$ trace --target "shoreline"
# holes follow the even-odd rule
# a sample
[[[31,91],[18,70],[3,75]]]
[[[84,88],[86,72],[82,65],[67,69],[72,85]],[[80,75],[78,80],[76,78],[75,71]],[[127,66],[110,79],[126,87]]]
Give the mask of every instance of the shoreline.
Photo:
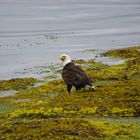
[[[60,70],[61,65],[59,64],[51,64],[53,65],[44,66],[44,70],[42,66],[42,71],[40,71],[40,74],[44,74],[44,76],[39,76],[39,71],[37,77],[33,77],[29,76],[28,77],[24,76],[18,77],[13,78],[13,77],[9,79],[5,80],[0,80],[1,81],[5,81],[5,82],[10,80],[13,79],[20,79],[29,78],[34,78],[38,80],[40,80],[42,81],[37,83],[32,87],[40,86],[44,84],[46,82],[52,81],[54,80],[61,79],[60,73],[55,73]],[[114,65],[123,64],[125,61],[125,59],[119,58],[108,56],[103,56],[103,54],[107,51],[91,50],[83,50],[82,53],[96,53],[94,54],[94,58],[93,60],[97,63],[102,63],[110,66]],[[7,90],[5,91],[0,91],[0,98],[3,97],[9,96],[10,95],[15,94],[19,91],[15,90]],[[19,74],[21,73],[21,75],[25,73],[26,72],[18,72]],[[85,61],[90,61],[88,60],[82,60]],[[25,69],[26,71],[28,70],[26,69]],[[78,60],[73,60],[76,61]]]
[[[57,77],[58,76],[54,74],[56,73],[54,72],[61,67],[61,63],[59,62],[55,62],[57,63],[45,63],[41,65],[37,65],[33,66],[29,64],[30,65],[26,66],[23,63],[22,69],[19,71],[18,69],[12,68],[16,70],[9,72],[8,73],[8,74],[3,74],[7,76],[5,76],[1,76],[0,81],[3,80],[8,80],[14,78],[24,78],[31,77],[36,78],[41,80],[42,79],[46,76],[48,76],[48,77],[52,75],[54,75]],[[100,62],[108,65],[115,65],[120,64],[124,62],[124,59],[106,56],[101,55],[107,50],[102,51],[100,50],[93,51],[95,50],[82,50],[84,51],[79,51],[76,53],[81,55],[81,56],[85,56],[89,55],[88,58],[89,59],[86,59],[86,61],[92,59],[96,62]],[[77,60],[78,58],[74,58],[72,59]],[[79,58],[85,60],[81,57]],[[9,68],[7,69],[12,69],[10,68]],[[8,76],[6,75],[10,75]]]
[[[33,83],[39,82],[34,79],[24,79],[23,83],[22,79],[13,79],[12,84],[6,81],[4,84],[0,84],[1,89],[2,87],[1,85],[7,84],[8,86],[3,86],[3,89],[18,89],[17,93],[10,96],[0,98],[0,129],[2,134],[2,138],[6,139],[10,137],[10,139],[25,139],[30,137],[32,139],[57,139],[55,138],[64,139],[107,139],[111,140],[113,137],[117,140],[130,139],[134,140],[136,139],[140,139],[140,134],[138,133],[140,129],[140,119],[139,121],[140,113],[139,107],[140,88],[139,89],[140,81],[140,57],[139,53],[140,46],[136,46],[138,47],[133,47],[108,51],[102,55],[113,56],[125,57],[126,61],[122,64],[115,65],[111,66],[92,60],[78,60],[74,63],[81,65],[83,69],[87,74],[90,77],[94,79],[94,83],[96,87],[96,91],[90,91],[88,90],[77,92],[73,89],[70,94],[67,93],[66,86],[63,80],[61,79],[56,80],[45,83],[36,87],[33,87]],[[30,83],[31,87],[28,88]]]

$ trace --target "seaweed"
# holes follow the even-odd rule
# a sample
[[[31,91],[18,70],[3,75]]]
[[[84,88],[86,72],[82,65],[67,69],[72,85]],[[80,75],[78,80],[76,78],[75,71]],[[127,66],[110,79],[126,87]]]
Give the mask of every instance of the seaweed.
[[[18,79],[14,80],[2,81],[0,83],[1,90],[14,89],[19,90],[16,94],[6,97],[0,98],[0,132],[1,136],[0,139],[12,139],[14,140],[25,139],[78,139],[76,140],[84,139],[93,140],[91,139],[99,140],[103,139],[110,140],[114,139],[118,140],[131,139],[140,139],[140,133],[139,135],[140,127],[140,123],[139,119],[140,115],[140,70],[139,47],[132,47],[128,48],[107,51],[104,55],[118,57],[126,58],[126,61],[122,64],[110,66],[91,60],[87,61],[83,60],[77,60],[76,63],[82,65],[83,68],[90,77],[93,78],[96,89],[94,92],[87,89],[82,90],[77,93],[74,88],[70,94],[67,93],[66,86],[62,79],[54,80],[46,83],[40,86],[36,87],[31,86],[35,82],[38,81],[35,79]],[[54,69],[54,66],[51,68]],[[29,86],[32,87],[27,88]]]
[[[34,78],[12,78],[14,79],[6,80],[1,80],[0,83],[0,90],[14,90],[25,89],[30,86],[32,86],[36,83],[40,81]]]

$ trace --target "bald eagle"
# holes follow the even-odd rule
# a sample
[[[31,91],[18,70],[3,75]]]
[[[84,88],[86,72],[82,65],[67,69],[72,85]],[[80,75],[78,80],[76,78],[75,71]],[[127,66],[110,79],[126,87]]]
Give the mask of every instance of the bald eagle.
[[[70,92],[73,85],[76,89],[76,91],[81,90],[81,88],[83,88],[87,85],[93,90],[95,90],[95,88],[92,84],[92,82],[91,78],[89,78],[86,74],[81,68],[80,66],[74,64],[71,60],[70,56],[65,54],[63,54],[59,56],[59,59],[63,62],[62,77],[65,82],[67,85],[67,90],[70,94]]]

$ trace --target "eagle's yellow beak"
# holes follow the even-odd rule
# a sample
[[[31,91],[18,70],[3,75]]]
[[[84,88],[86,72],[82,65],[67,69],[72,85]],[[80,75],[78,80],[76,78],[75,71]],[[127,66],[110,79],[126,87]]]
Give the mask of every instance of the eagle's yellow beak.
[[[63,56],[59,56],[58,59],[62,61],[64,61],[65,57]]]

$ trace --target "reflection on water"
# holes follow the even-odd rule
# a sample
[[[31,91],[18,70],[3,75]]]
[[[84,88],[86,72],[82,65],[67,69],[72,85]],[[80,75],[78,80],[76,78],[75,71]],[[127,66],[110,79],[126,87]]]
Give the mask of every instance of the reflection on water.
[[[33,68],[37,66],[42,66],[46,64],[50,65],[52,63],[59,63],[57,57],[62,53],[66,53],[70,55],[74,59],[101,59],[100,57],[96,58],[97,54],[91,53],[82,53],[81,51],[88,49],[96,49],[101,51],[110,49],[126,47],[140,44],[140,38],[139,40],[140,30],[140,1],[138,0],[93,0],[58,0],[33,0],[35,1],[29,0],[30,1],[24,0],[11,0],[13,1],[5,0],[0,0],[0,20],[1,18],[0,27],[0,79],[8,79],[13,77],[17,77],[16,72],[19,71],[19,72],[29,68]],[[32,74],[28,76],[34,76],[33,72]]]

